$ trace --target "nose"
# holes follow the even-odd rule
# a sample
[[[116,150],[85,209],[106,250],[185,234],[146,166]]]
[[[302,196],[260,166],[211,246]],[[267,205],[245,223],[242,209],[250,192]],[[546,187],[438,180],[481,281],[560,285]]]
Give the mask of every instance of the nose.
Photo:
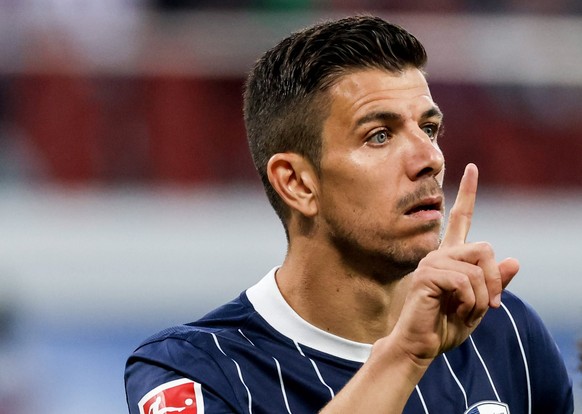
[[[437,143],[433,141],[420,130],[410,134],[407,149],[407,153],[404,159],[406,172],[412,182],[425,177],[441,177],[444,170],[444,156]]]

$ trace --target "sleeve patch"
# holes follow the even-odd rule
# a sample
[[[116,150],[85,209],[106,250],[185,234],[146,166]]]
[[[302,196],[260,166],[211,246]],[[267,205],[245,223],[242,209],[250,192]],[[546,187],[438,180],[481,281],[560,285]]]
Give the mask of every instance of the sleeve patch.
[[[163,384],[155,388],[149,392],[139,401],[138,405],[140,414],[165,414],[170,413],[193,414],[204,414],[204,403],[202,393],[201,384],[188,379],[178,379]]]

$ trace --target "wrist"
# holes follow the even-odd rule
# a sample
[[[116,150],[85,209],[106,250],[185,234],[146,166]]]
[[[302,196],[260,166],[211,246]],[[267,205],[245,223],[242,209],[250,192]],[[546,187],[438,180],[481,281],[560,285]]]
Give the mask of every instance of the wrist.
[[[407,344],[407,341],[393,331],[390,335],[380,339],[374,343],[371,354],[370,359],[376,359],[383,364],[388,364],[399,367],[402,373],[413,378],[417,379],[416,384],[424,374],[434,359],[435,356],[419,355],[414,352],[414,344]]]

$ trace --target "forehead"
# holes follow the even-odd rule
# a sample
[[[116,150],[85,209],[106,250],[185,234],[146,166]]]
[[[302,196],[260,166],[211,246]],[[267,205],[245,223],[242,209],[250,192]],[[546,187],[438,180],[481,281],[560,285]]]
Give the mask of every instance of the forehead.
[[[416,112],[420,113],[431,107],[435,106],[425,77],[419,69],[412,68],[399,73],[393,73],[378,69],[370,69],[351,72],[339,78],[329,91],[331,102],[331,116],[340,115],[344,118],[356,118],[370,111],[385,110],[398,113],[405,117],[413,117]]]

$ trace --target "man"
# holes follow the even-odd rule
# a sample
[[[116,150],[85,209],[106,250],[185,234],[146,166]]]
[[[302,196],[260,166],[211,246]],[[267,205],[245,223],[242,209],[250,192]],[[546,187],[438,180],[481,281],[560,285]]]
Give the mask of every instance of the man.
[[[130,414],[145,413],[162,397],[164,407],[187,413],[472,413],[573,413],[571,384],[556,345],[532,309],[504,289],[520,268],[515,258],[497,262],[489,243],[466,243],[477,191],[477,166],[467,165],[442,241],[444,159],[437,142],[442,129],[442,114],[432,98],[422,69],[426,61],[425,50],[418,40],[402,29],[378,18],[361,16],[321,24],[289,36],[263,56],[250,74],[245,93],[245,118],[251,151],[269,199],[287,231],[288,252],[283,264],[237,298],[194,323],[166,330],[144,342],[127,361],[126,390]]]

